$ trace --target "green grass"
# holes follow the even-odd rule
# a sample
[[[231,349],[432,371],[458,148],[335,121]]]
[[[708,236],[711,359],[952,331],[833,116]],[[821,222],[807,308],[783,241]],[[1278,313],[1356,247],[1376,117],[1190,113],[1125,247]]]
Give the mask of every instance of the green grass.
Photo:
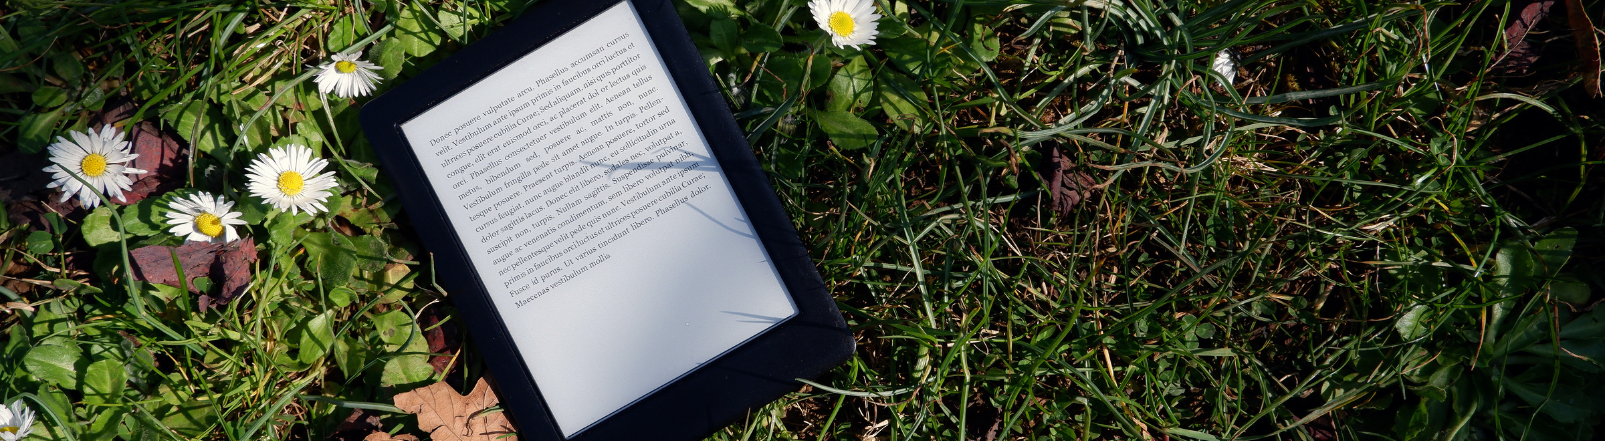
[[[1506,49],[1500,31],[1520,6],[1497,2],[1384,4],[1358,1],[1107,2],[879,1],[881,37],[864,51],[825,47],[804,2],[688,0],[679,9],[857,338],[858,354],[829,375],[714,435],[713,439],[1591,439],[1605,412],[1600,375],[1605,365],[1605,313],[1594,307],[1605,290],[1602,102],[1582,89],[1572,34],[1552,20],[1533,75],[1507,75],[1490,68]],[[431,282],[435,276],[354,118],[362,102],[318,98],[305,72],[332,52],[355,47],[386,68],[382,92],[499,28],[529,5],[509,2],[61,3],[12,1],[0,11],[0,151],[27,156],[123,97],[137,103],[138,118],[159,123],[195,147],[183,186],[236,196],[249,157],[276,144],[300,141],[338,160],[343,192],[335,214],[293,217],[256,209],[249,232],[260,248],[249,293],[217,311],[201,313],[185,290],[128,283],[111,213],[127,228],[155,220],[138,206],[20,221],[28,188],[6,194],[4,296],[37,310],[0,312],[0,398],[22,398],[42,414],[36,437],[73,440],[327,438],[355,406],[384,407],[394,394],[439,380],[469,385],[485,371],[472,342],[446,349],[459,368],[440,375],[430,368],[426,335],[457,334],[449,296]],[[1053,148],[1098,185],[1083,202],[1060,214],[1046,186]],[[1234,89],[1223,88],[1208,66],[1220,48],[1236,50],[1241,67]],[[128,229],[127,247],[179,242],[149,227]],[[380,411],[387,430],[416,431],[411,416]]]

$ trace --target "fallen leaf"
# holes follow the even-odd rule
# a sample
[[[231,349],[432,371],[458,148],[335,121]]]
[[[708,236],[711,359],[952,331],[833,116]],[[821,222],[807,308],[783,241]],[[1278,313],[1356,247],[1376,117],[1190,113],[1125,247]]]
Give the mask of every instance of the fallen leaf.
[[[134,175],[135,179],[128,190],[123,193],[127,204],[133,204],[151,195],[160,194],[182,187],[186,176],[187,149],[183,147],[171,133],[166,133],[150,122],[141,122],[133,125],[129,135],[133,153],[140,155],[132,162],[131,167],[147,171],[147,173]]]
[[[126,101],[111,106],[92,117],[89,125],[97,128],[105,124],[119,126],[131,143],[132,152],[141,155],[129,165],[148,173],[129,175],[134,179],[130,190],[124,192],[124,200],[111,199],[113,203],[132,204],[152,195],[166,192],[181,187],[186,173],[187,151],[172,133],[164,133],[153,123],[125,124],[138,108],[138,103]],[[10,220],[19,224],[42,224],[44,213],[55,212],[74,222],[87,214],[74,198],[60,202],[60,190],[46,187],[53,177],[42,169],[50,165],[48,154],[24,154],[18,150],[0,156],[0,201],[5,201]]]
[[[408,434],[401,434],[393,436],[385,432],[379,431],[374,431],[361,441],[419,441],[418,437]]]
[[[147,246],[131,251],[130,255],[135,278],[142,281],[176,286],[180,284],[173,261],[174,254],[181,264],[186,279],[184,283],[190,291],[201,295],[197,302],[202,311],[225,304],[242,294],[250,281],[250,262],[257,260],[253,238],[246,237],[228,244],[189,242],[179,247],[161,246]],[[221,293],[216,297],[199,292],[192,281],[199,277],[208,277],[216,281],[220,279]]]
[[[1519,6],[1519,11],[1516,17],[1510,21],[1504,32],[1504,37],[1507,51],[1496,60],[1495,66],[1508,73],[1526,73],[1538,59],[1540,52],[1536,45],[1525,39],[1531,31],[1548,16],[1555,0],[1527,0]]]
[[[88,126],[93,127],[97,127],[108,124],[121,127],[125,121],[133,117],[140,107],[141,103],[125,97],[115,97],[107,100],[101,111],[90,118],[88,122]]]
[[[455,325],[450,322],[442,323],[447,317],[440,304],[436,303],[423,311],[419,320],[420,327],[426,330],[423,333],[431,353],[444,355],[431,356],[428,362],[434,369],[436,373],[443,374],[453,367],[455,358],[453,354],[461,347],[461,342]]]
[[[1597,97],[1603,96],[1600,88],[1601,74],[1601,60],[1600,45],[1592,21],[1583,7],[1580,0],[1566,0],[1568,20],[1574,37],[1579,59],[1582,61],[1581,72],[1585,89],[1590,96]]]
[[[430,432],[431,439],[435,441],[517,441],[517,435],[502,437],[517,433],[504,412],[480,412],[498,404],[499,400],[484,378],[480,378],[468,396],[460,395],[447,383],[441,382],[396,395],[394,401],[396,406],[417,416],[419,429]]]
[[[1093,178],[1085,173],[1073,171],[1074,167],[1068,156],[1063,154],[1060,148],[1055,144],[1048,149],[1049,157],[1047,162],[1049,191],[1051,196],[1052,207],[1063,215],[1068,215],[1075,206],[1089,197],[1092,191],[1098,188]]]
[[[361,441],[372,438],[376,435],[383,435],[383,439],[392,439],[388,433],[382,431],[382,424],[380,415],[373,411],[365,409],[354,409],[337,427],[328,439],[343,441]]]

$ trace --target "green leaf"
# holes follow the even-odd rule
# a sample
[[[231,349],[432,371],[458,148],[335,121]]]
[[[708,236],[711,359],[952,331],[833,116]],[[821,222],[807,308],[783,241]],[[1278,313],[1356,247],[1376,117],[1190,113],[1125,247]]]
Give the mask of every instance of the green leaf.
[[[1537,266],[1531,253],[1521,243],[1507,243],[1500,248],[1495,257],[1492,285],[1498,289],[1496,295],[1507,300],[1495,304],[1492,309],[1490,323],[1485,332],[1485,340],[1493,341],[1503,321],[1515,303],[1516,298],[1537,281],[1532,277]]]
[[[36,395],[38,407],[33,409],[38,412],[35,422],[33,436],[54,441],[70,441],[63,427],[59,427],[55,424],[39,424],[45,421],[61,421],[73,417],[72,402],[60,388],[49,384],[40,384],[37,389]]]
[[[321,232],[309,234],[303,239],[302,244],[307,251],[308,257],[311,261],[316,263],[316,273],[324,287],[344,286],[349,283],[356,264],[356,258],[349,246],[349,239],[337,233]]]
[[[59,106],[66,102],[68,94],[65,90],[55,87],[46,86],[38,89],[33,92],[32,97],[33,102],[36,106],[43,107],[54,107]]]
[[[1551,388],[1546,384],[1525,384],[1520,381],[1511,380],[1503,382],[1507,389],[1513,392],[1529,404],[1536,406],[1542,405],[1542,411],[1552,417],[1559,422],[1568,424],[1578,422],[1589,417],[1593,413],[1587,408],[1575,404],[1588,403],[1592,401],[1580,395],[1584,392],[1576,388],[1562,384],[1554,389],[1553,395],[1545,395]]]
[[[148,197],[136,203],[120,207],[124,231],[131,236],[152,236],[165,231],[169,226],[164,223],[164,218],[156,213],[156,204],[162,199],[158,197]]]
[[[781,34],[773,28],[762,23],[757,22],[753,22],[742,36],[742,40],[741,45],[750,52],[757,53],[772,52],[780,49],[783,43]]]
[[[127,382],[127,375],[124,365],[113,359],[103,359],[90,364],[84,372],[84,377],[82,383],[84,390],[84,402],[101,404],[118,403],[122,401],[122,394]]]
[[[45,231],[32,231],[27,238],[28,250],[34,254],[40,254],[52,252],[55,246],[54,241],[54,236]]]
[[[423,339],[421,332],[415,333],[417,329],[411,316],[400,310],[394,310],[377,315],[372,318],[377,333],[376,335],[380,342],[384,344],[386,351],[398,351],[403,344],[407,343],[408,339],[419,340]]]
[[[164,119],[175,125],[179,135],[200,151],[215,157],[224,158],[217,150],[228,146],[228,139],[232,136],[225,119],[217,109],[209,105],[203,100],[193,100],[186,104],[173,108],[163,115]]]
[[[462,11],[453,11],[442,8],[437,15],[441,27],[449,34],[459,40],[464,40],[473,27],[481,23],[484,19],[477,7],[464,7]]]
[[[60,50],[56,51],[51,51],[51,63],[54,70],[59,77],[67,81],[69,85],[78,85],[84,73],[85,69],[83,63],[74,55],[74,51],[66,50]]]
[[[406,51],[398,38],[387,38],[374,46],[370,51],[370,58],[383,69],[379,73],[382,79],[391,80],[397,77],[404,66],[406,58]]]
[[[1488,360],[1496,360],[1546,339],[1549,334],[1548,315],[1539,313],[1525,316],[1512,327],[1509,333],[1495,341],[1485,353]]]
[[[85,241],[90,247],[98,247],[103,244],[114,243],[120,239],[120,234],[113,221],[113,207],[99,206],[82,220],[81,232]]]
[[[235,206],[235,210],[241,213],[240,219],[244,221],[249,225],[261,225],[273,208],[260,198],[252,197],[237,201]]]
[[[305,323],[300,336],[298,348],[300,352],[298,358],[305,363],[312,363],[327,353],[333,343],[334,337],[332,324],[334,311],[330,310],[314,316]]]
[[[873,77],[864,56],[855,57],[836,72],[829,82],[830,99],[827,101],[825,109],[831,111],[852,111],[868,106],[872,97],[871,88]]]
[[[80,352],[76,347],[72,348],[54,345],[41,345],[31,349],[23,359],[23,364],[28,372],[38,378],[58,385],[66,389],[79,390],[79,372],[83,371],[87,363],[83,360]]]
[[[377,336],[389,352],[400,354],[386,361],[381,378],[382,385],[408,385],[428,380],[434,374],[433,367],[427,363],[428,346],[420,329],[409,315],[401,310],[394,310],[373,317],[374,325],[378,331]]]
[[[347,378],[351,378],[359,373],[366,363],[369,356],[368,346],[358,341],[353,341],[349,337],[336,340],[330,351],[335,356],[336,365]]]
[[[1416,305],[1398,318],[1395,324],[1395,329],[1407,340],[1414,340],[1424,335],[1428,330],[1423,322],[1425,314],[1431,310],[1425,305]]]
[[[348,47],[357,40],[354,20],[357,15],[351,14],[335,20],[325,36],[327,51],[336,52],[343,50]]]
[[[715,12],[723,14],[734,11],[738,11],[741,9],[731,0],[687,0],[686,3],[702,12],[707,13]]]
[[[329,300],[334,303],[337,307],[342,308],[347,307],[356,300],[358,296],[356,292],[345,286],[340,286],[329,289],[328,294]]]
[[[841,150],[853,150],[868,147],[873,144],[878,137],[878,132],[872,124],[850,113],[837,111],[815,111],[814,116],[820,127]]]
[[[83,439],[97,441],[110,441],[116,439],[123,420],[127,412],[127,408],[119,407],[107,407],[103,408],[92,408],[91,411],[99,411],[90,418],[91,422],[86,433],[83,434]]]
[[[1567,227],[1552,231],[1533,245],[1537,255],[1536,263],[1541,265],[1536,269],[1535,276],[1543,276],[1554,277],[1564,265],[1572,254],[1572,250],[1577,240],[1578,232],[1573,228]]]
[[[276,212],[268,223],[269,237],[269,242],[279,247],[287,247],[295,241],[294,233],[298,230],[298,227],[308,222],[313,218],[310,214],[303,212],[296,214],[292,214],[288,212]]]
[[[1565,325],[1559,333],[1560,339],[1597,339],[1605,341],[1605,308],[1595,307],[1589,314],[1580,316]]]
[[[899,73],[884,69],[877,83],[877,93],[884,112],[899,128],[914,132],[922,132],[929,124],[924,124],[926,112],[925,104],[928,99],[922,88],[916,83]]]
[[[400,44],[408,55],[419,57],[427,55],[435,50],[443,41],[443,36],[434,31],[432,24],[425,23],[426,18],[411,5],[401,8],[393,22],[396,27],[395,34]]]
[[[410,385],[424,382],[430,379],[434,372],[433,367],[428,363],[426,355],[404,355],[394,357],[386,361],[381,377],[381,386]]]
[[[978,21],[972,24],[969,45],[971,50],[983,63],[995,60],[1000,55],[1000,42],[997,32]]]
[[[952,58],[930,53],[932,45],[924,39],[908,37],[898,37],[878,42],[877,46],[881,48],[892,62],[897,67],[917,76],[923,77],[942,70],[946,67],[945,63]]]
[[[722,50],[728,55],[733,55],[736,47],[740,46],[740,38],[738,28],[736,22],[728,17],[720,16],[714,18],[710,26],[710,38],[716,47]]]
[[[256,110],[268,107],[268,96],[258,89],[252,88],[243,93],[229,96],[233,98],[226,103],[226,107],[231,109],[232,115],[240,124],[238,134],[245,139],[239,143],[247,149],[268,144],[275,138],[273,134],[274,127],[281,124],[279,112],[268,112],[248,125],[243,125]],[[219,121],[228,121],[228,119],[223,119]]]
[[[1583,305],[1587,303],[1591,297],[1590,292],[1590,288],[1587,284],[1571,279],[1558,279],[1550,282],[1548,288],[1550,295],[1556,299],[1562,301],[1575,305]]]
[[[20,129],[17,140],[20,151],[27,154],[35,154],[41,152],[51,141],[56,125],[63,116],[64,110],[59,108],[48,112],[40,113],[34,113],[24,116],[18,123]]]
[[[212,405],[207,402],[191,401],[168,409],[164,412],[152,412],[158,415],[166,415],[160,420],[164,425],[181,435],[192,438],[200,438],[218,422],[218,417]]]

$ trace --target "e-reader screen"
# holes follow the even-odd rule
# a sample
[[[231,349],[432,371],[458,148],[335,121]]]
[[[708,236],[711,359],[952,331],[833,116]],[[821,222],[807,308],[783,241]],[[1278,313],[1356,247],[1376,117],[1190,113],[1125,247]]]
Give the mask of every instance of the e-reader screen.
[[[796,314],[798,310],[743,210],[631,2],[621,2],[400,125],[467,254],[565,438],[571,436]]]

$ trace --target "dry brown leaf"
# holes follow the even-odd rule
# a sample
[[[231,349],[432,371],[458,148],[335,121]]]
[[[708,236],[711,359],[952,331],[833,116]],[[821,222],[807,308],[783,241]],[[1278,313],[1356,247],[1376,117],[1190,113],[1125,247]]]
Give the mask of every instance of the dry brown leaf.
[[[394,401],[396,406],[417,416],[419,429],[430,432],[431,439],[435,441],[517,441],[517,436],[504,436],[517,432],[503,412],[480,413],[484,410],[496,406],[500,400],[491,390],[485,379],[481,377],[467,396],[460,395],[447,383],[441,382],[396,395]]]
[[[398,434],[393,437],[388,433],[381,431],[374,431],[362,440],[365,441],[419,441],[418,437],[408,434]]]
[[[381,418],[377,411],[362,409],[353,409],[352,413],[342,421],[328,439],[340,441],[363,441],[376,435],[383,435],[385,439],[392,439],[388,433],[384,432]]]
[[[1530,32],[1548,16],[1555,0],[1527,0],[1524,4],[1518,3],[1519,7],[1513,7],[1517,12],[1516,16],[1509,20],[1504,35],[1507,51],[1495,62],[1495,66],[1509,73],[1525,73],[1533,66],[1540,54],[1538,47],[1526,39]]]
[[[197,300],[202,311],[225,304],[244,293],[250,281],[251,269],[250,263],[257,259],[254,240],[248,236],[231,243],[219,244],[196,242],[187,242],[180,247],[158,246],[146,246],[129,252],[135,279],[178,287],[180,283],[174,263],[174,255],[183,266],[184,282],[193,293],[201,294],[192,281],[199,277],[209,277],[222,286],[219,296],[203,295]]]
[[[1580,0],[1567,0],[1568,20],[1573,33],[1578,56],[1582,64],[1580,73],[1583,77],[1583,83],[1589,96],[1596,97],[1603,96],[1600,86],[1601,78],[1601,55],[1600,44],[1591,20]]]
[[[163,131],[157,125],[147,121],[129,125],[129,139],[133,152],[139,155],[131,165],[148,172],[136,176],[129,190],[124,192],[125,204],[132,204],[152,195],[158,195],[182,187],[186,173],[187,151],[174,135]]]
[[[1048,170],[1048,188],[1053,208],[1063,216],[1068,216],[1074,207],[1091,196],[1093,191],[1100,188],[1091,176],[1085,173],[1074,171],[1075,165],[1067,155],[1063,153],[1058,145],[1049,146],[1048,153],[1049,157],[1046,166]]]
[[[440,355],[431,356],[428,361],[437,374],[445,374],[455,366],[456,356],[462,345],[458,335],[458,331],[453,322],[448,320],[448,317],[441,304],[436,303],[424,310],[419,319],[419,324],[426,329],[423,333],[431,353]]]

